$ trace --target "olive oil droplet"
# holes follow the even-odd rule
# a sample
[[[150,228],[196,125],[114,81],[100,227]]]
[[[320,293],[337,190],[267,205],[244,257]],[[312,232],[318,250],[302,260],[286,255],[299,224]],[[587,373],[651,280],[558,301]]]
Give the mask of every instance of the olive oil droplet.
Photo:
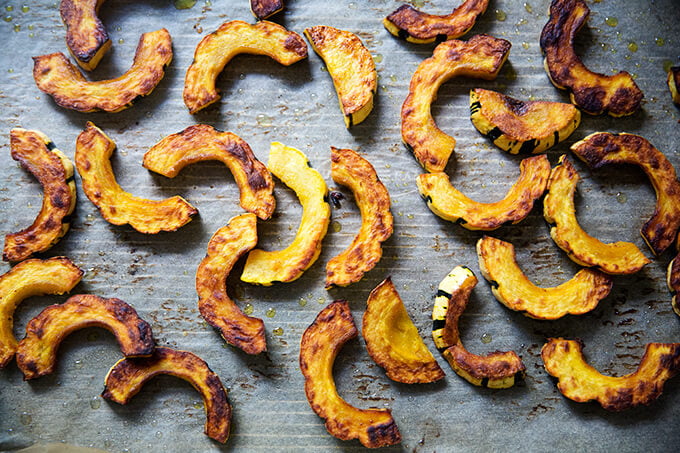
[[[608,26],[612,27],[616,27],[618,24],[618,19],[615,17],[607,17],[605,18],[605,22]]]
[[[23,5],[21,9],[22,12],[27,13],[30,9],[31,8],[27,5]]]
[[[381,54],[376,54],[373,58],[374,62],[377,63],[381,63],[383,60],[383,55]]]
[[[118,41],[119,44],[123,44],[125,42],[123,38],[120,38]]]
[[[624,194],[620,192],[616,194],[616,197],[617,201],[622,204],[627,202],[627,196]]]
[[[252,314],[254,309],[252,305],[253,304],[247,304],[245,305],[243,311],[244,314],[248,315]]]
[[[32,419],[31,415],[26,412],[22,412],[22,413],[20,416],[20,421],[22,425],[27,425],[31,424],[32,420]]]
[[[19,24],[15,24],[13,28],[13,29],[15,32],[19,32],[21,29],[21,25]]]
[[[14,19],[13,18],[11,15],[8,15],[4,16],[3,20],[6,22],[10,22]]]
[[[198,401],[196,401],[195,403],[194,401],[193,407],[198,410],[202,409],[203,407],[203,406],[202,402]]]
[[[522,47],[525,49],[529,49],[530,45],[528,42],[522,42]]]
[[[481,337],[481,339],[482,343],[487,344],[491,342],[492,341],[492,337],[490,334],[486,333],[484,333]]]
[[[628,50],[632,52],[637,52],[638,48],[638,45],[634,42],[630,42],[628,45]]]
[[[174,3],[174,7],[179,10],[188,9],[192,8],[195,4],[196,4],[197,0],[175,0]]]
[[[272,318],[276,315],[276,310],[272,308],[269,308],[265,313],[267,317]]]
[[[533,10],[532,6],[528,3],[524,3],[524,7],[525,9],[528,13],[532,13],[533,11]]]
[[[272,330],[273,334],[277,336],[281,336],[283,333],[284,332],[283,328],[279,327],[276,328]]]
[[[662,38],[661,37],[657,37],[655,40],[656,45],[660,47],[665,45],[665,40]]]
[[[342,225],[339,222],[335,221],[334,220],[331,224],[332,230],[337,233],[338,231],[339,233],[342,229]]]
[[[14,9],[12,5],[7,5],[5,8],[5,10],[9,12],[13,11],[13,9]]]
[[[298,302],[299,306],[302,307],[306,306],[307,304],[307,300],[304,298],[300,298]]]
[[[90,407],[95,410],[100,408],[101,404],[101,400],[100,397],[94,396],[90,401]]]
[[[495,13],[496,19],[501,22],[506,20],[507,19],[507,15],[504,11],[497,9],[496,8]]]

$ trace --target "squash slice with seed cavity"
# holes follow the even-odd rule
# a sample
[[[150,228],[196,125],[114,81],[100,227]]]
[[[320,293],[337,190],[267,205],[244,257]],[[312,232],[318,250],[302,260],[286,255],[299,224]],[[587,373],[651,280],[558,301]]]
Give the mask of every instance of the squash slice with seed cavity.
[[[550,234],[557,245],[568,254],[573,261],[585,267],[596,267],[609,274],[621,275],[635,273],[651,261],[632,243],[626,242],[604,243],[586,233],[579,225],[575,215],[574,195],[579,178],[578,172],[564,154],[560,159],[559,163],[552,171],[548,187],[548,192],[544,199],[544,217],[551,226]]]
[[[643,94],[629,73],[622,71],[610,77],[587,69],[574,50],[574,36],[586,22],[590,11],[584,0],[553,0],[550,7],[550,17],[541,34],[540,45],[545,56],[544,63],[545,69],[551,81],[557,88],[569,90],[571,101],[588,114],[597,115],[605,113],[615,117],[634,114],[640,107]]]
[[[95,111],[118,112],[130,107],[136,99],[149,95],[163,78],[165,69],[170,63],[173,57],[171,36],[165,29],[141,35],[135,55],[133,64],[127,72],[115,79],[97,81],[93,82],[86,80],[78,68],[71,64],[62,52],[34,57],[33,77],[39,89],[52,97],[59,106],[81,112],[91,112]]]
[[[427,348],[410,318],[400,297],[389,276],[371,292],[368,298],[362,324],[362,334],[369,354],[376,363],[385,369],[387,376],[394,381],[410,384],[417,383],[430,383],[442,379],[445,375],[435,359]]]
[[[46,260],[30,259],[21,262],[0,277],[0,369],[5,367],[15,355],[18,343],[13,334],[13,316],[16,308],[25,298],[47,294],[60,295],[70,291],[79,283],[84,272],[65,257],[55,257]]]
[[[669,68],[667,80],[668,86],[671,93],[672,99],[675,104],[680,105],[680,66],[675,66],[670,68]]]
[[[325,427],[331,435],[342,440],[358,439],[365,447],[374,448],[398,444],[401,440],[401,435],[389,409],[359,409],[349,404],[338,395],[333,376],[333,367],[336,356],[344,344],[358,335],[347,301],[334,301],[321,311],[313,322],[304,332],[301,341],[299,363],[305,382],[305,393],[313,411],[325,420]]]
[[[477,279],[472,271],[464,266],[457,266],[440,282],[436,296],[432,314],[433,324],[432,333],[435,344],[457,374],[474,385],[492,388],[508,388],[513,386],[518,378],[524,377],[525,366],[517,354],[513,351],[502,352],[496,351],[483,356],[471,353],[463,346],[459,333],[459,319],[468,304],[470,295],[477,283]]]
[[[373,100],[377,90],[377,73],[373,58],[358,36],[350,32],[327,26],[317,26],[307,28],[303,31],[314,51],[322,58],[333,81],[347,128],[360,123],[366,118],[373,108]]]
[[[218,330],[226,342],[239,348],[249,354],[257,354],[267,350],[264,324],[261,319],[245,315],[227,294],[226,280],[236,262],[247,252],[254,248],[257,242],[257,220],[254,214],[244,214],[231,219],[228,225],[215,232],[209,242],[206,255],[199,265],[196,274],[196,287],[199,298],[198,305],[200,313],[209,324]]]
[[[545,155],[539,155],[522,160],[520,164],[520,176],[507,193],[504,199],[491,203],[483,203],[472,200],[456,189],[451,183],[447,174],[443,172],[433,173],[425,173],[418,176],[417,185],[421,195],[426,201],[431,211],[441,218],[461,225],[469,230],[494,230],[508,223],[516,224],[525,218],[530,212],[536,200],[544,193],[551,170],[549,161]]]
[[[546,371],[552,376],[558,379],[557,387],[564,396],[576,402],[585,402],[596,400],[605,410],[618,412],[642,405],[648,405],[661,396],[665,382],[680,372],[680,343],[648,343],[644,354],[636,371],[621,377],[615,377],[603,375],[585,361],[583,354],[583,345],[580,341],[551,338],[542,348],[541,355]]]
[[[357,282],[378,263],[382,255],[381,243],[385,241],[393,234],[393,219],[390,209],[390,197],[388,191],[379,179],[373,166],[366,160],[350,149],[340,149],[331,147],[331,176],[335,182],[351,189],[361,213],[362,223],[360,230],[350,245],[340,254],[330,260],[326,266],[326,289],[335,286],[345,286]]]
[[[260,20],[267,19],[267,18],[276,14],[283,10],[285,6],[283,0],[250,0],[251,11],[256,18]]]
[[[640,167],[648,177],[655,191],[657,200],[654,215],[642,226],[641,233],[643,238],[649,247],[657,256],[664,252],[674,241],[680,227],[680,185],[675,168],[662,152],[655,148],[651,143],[641,136],[625,133],[615,134],[598,132],[590,135],[571,146],[571,150],[591,168],[596,169],[609,164],[634,164]]]
[[[678,295],[680,291],[680,235],[679,237],[677,247],[678,253],[673,260],[669,263],[667,271],[667,284],[672,296],[671,304],[674,311],[680,317],[680,299]]]
[[[443,171],[455,146],[456,140],[439,129],[432,116],[431,106],[441,85],[453,77],[471,77],[492,80],[496,78],[509,53],[511,45],[508,41],[485,35],[476,35],[466,42],[457,40],[452,40],[441,43],[435,49],[432,56],[421,63],[415,72],[410,82],[408,95],[402,106],[401,113],[401,129],[402,139],[406,146],[411,149],[419,163],[429,172]]]
[[[277,24],[267,21],[261,21],[254,25],[238,20],[234,20],[223,24],[214,32],[204,37],[196,48],[193,61],[186,73],[183,97],[185,104],[193,114],[213,103],[221,98],[215,85],[217,77],[232,58],[239,54],[267,55],[282,65],[288,66],[307,57],[307,47],[302,37],[296,33],[288,30]]]
[[[105,0],[61,0],[60,13],[66,28],[66,43],[71,53],[82,68],[88,71],[95,69],[102,57],[111,48],[111,42],[108,34],[98,15],[99,9]]]
[[[521,101],[494,91],[477,88],[470,91],[470,113],[471,121],[478,131],[487,137],[499,148],[512,154],[519,154],[539,153],[543,152],[569,137],[581,122],[581,115],[579,110],[571,104],[557,102],[539,101]]]
[[[466,0],[448,15],[435,15],[422,12],[409,5],[405,4],[398,8],[383,20],[383,25],[393,35],[412,43],[423,44],[431,43],[435,41],[439,42],[460,37],[467,33],[475,24],[478,18],[486,11],[489,0]]]
[[[24,375],[25,380],[37,378],[51,373],[55,370],[58,348],[63,339],[74,331],[93,326],[105,328],[114,334],[119,344],[121,351],[126,357],[135,356],[149,356],[153,351],[155,346],[150,325],[139,317],[135,309],[120,299],[112,298],[108,299],[88,294],[71,296],[65,303],[47,307],[27,324],[25,338],[19,343],[16,355],[17,365]]]
[[[43,199],[41,209],[31,226],[20,231],[6,235],[3,253],[3,260],[13,262],[24,260],[33,254],[48,250],[64,236],[70,227],[70,217],[76,205],[76,190],[74,178],[74,166],[70,159],[57,149],[48,137],[39,131],[16,128],[10,131],[10,145],[12,158],[35,177],[43,188]]]
[[[299,199],[303,210],[302,216],[295,239],[287,248],[277,251],[252,250],[248,255],[241,279],[245,282],[269,286],[276,282],[290,282],[296,279],[317,260],[321,250],[322,241],[327,232],[331,213],[327,197],[328,189],[322,176],[316,170],[312,169],[306,156],[298,150],[274,141],[271,146],[268,164],[269,171],[295,192]]]
[[[77,137],[75,158],[78,171],[82,179],[83,190],[88,198],[99,210],[104,218],[110,223],[116,225],[128,224],[141,233],[154,234],[160,231],[174,231],[189,222],[198,211],[182,198],[178,196],[156,201],[136,197],[122,190],[116,181],[109,159],[117,145],[102,131],[92,123],[88,121],[86,129]]]
[[[582,269],[570,280],[556,287],[546,288],[539,287],[530,282],[517,263],[514,247],[511,243],[487,236],[483,236],[476,245],[480,268],[485,279],[491,284],[493,293],[497,300],[512,310],[518,311],[531,318],[546,320],[558,319],[568,314],[579,315],[591,311],[610,293],[613,283],[611,277],[594,269]]]
[[[109,371],[105,380],[105,389],[102,393],[102,397],[120,404],[127,404],[133,396],[139,392],[147,381],[158,375],[171,375],[189,382],[202,396],[207,419],[204,428],[205,435],[224,444],[228,439],[230,433],[232,410],[227,397],[227,393],[220,379],[201,358],[190,352],[175,350],[168,348],[156,348],[150,357],[120,359]]]
[[[142,166],[154,172],[173,179],[185,166],[198,162],[213,160],[221,161],[229,168],[240,191],[240,203],[244,210],[254,213],[263,220],[270,218],[276,204],[273,194],[274,183],[271,175],[264,164],[257,160],[249,145],[242,139],[233,133],[219,131],[208,125],[200,124],[188,127],[181,132],[167,136],[145,153]]]

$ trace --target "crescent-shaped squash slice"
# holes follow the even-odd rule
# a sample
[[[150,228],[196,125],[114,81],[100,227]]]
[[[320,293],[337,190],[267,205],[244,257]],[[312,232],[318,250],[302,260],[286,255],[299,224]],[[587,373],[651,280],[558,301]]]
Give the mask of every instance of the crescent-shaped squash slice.
[[[679,252],[676,256],[669,264],[667,272],[667,284],[672,295],[672,307],[675,313],[680,317],[680,301],[678,294],[680,291],[680,240],[679,238],[678,247]]]
[[[544,217],[551,226],[550,234],[555,242],[574,262],[587,267],[596,267],[607,273],[618,275],[635,273],[651,261],[632,243],[626,242],[604,243],[586,233],[579,225],[575,213],[574,195],[579,178],[577,171],[564,154],[560,159],[559,163],[552,171],[548,187],[548,192],[544,199]]]
[[[401,435],[389,409],[359,409],[349,404],[338,395],[333,376],[333,366],[337,354],[344,344],[358,335],[347,301],[334,301],[321,311],[313,322],[304,332],[301,341],[299,363],[305,382],[305,393],[313,411],[326,421],[325,425],[329,433],[340,440],[358,439],[365,447],[374,448],[398,444],[401,440]]]
[[[119,344],[122,353],[126,356],[148,356],[153,352],[155,345],[150,325],[139,317],[135,309],[120,299],[112,298],[108,299],[89,294],[73,295],[63,304],[49,306],[27,324],[25,338],[19,343],[16,355],[17,365],[24,375],[25,380],[37,378],[52,373],[56,365],[57,351],[63,339],[74,331],[93,326],[105,328],[114,334]]]
[[[144,34],[140,37],[132,66],[122,75],[114,79],[91,82],[85,79],[77,67],[70,63],[62,52],[34,57],[33,77],[39,89],[52,97],[59,106],[81,112],[91,112],[95,111],[118,112],[131,106],[135,100],[151,93],[164,76],[164,70],[170,63],[173,56],[171,36],[166,29]]]
[[[84,69],[90,71],[96,67],[103,56],[111,46],[111,42],[107,32],[97,14],[105,0],[61,0],[60,13],[66,28],[66,42],[70,51],[80,66]]]
[[[196,273],[196,287],[199,298],[198,305],[200,313],[207,322],[219,331],[226,342],[241,349],[248,354],[257,354],[267,350],[264,324],[261,319],[245,315],[227,294],[226,280],[236,262],[247,252],[254,248],[257,242],[257,221],[254,214],[244,214],[231,219],[228,225],[219,229],[212,237],[208,245],[206,257],[201,261]]]
[[[265,165],[258,161],[248,143],[233,133],[219,131],[208,125],[199,124],[188,127],[181,132],[167,136],[145,153],[142,166],[154,172],[173,179],[185,166],[198,162],[213,160],[221,161],[229,168],[240,191],[240,204],[245,210],[253,213],[263,220],[270,218],[276,204],[273,194],[274,185],[272,177]]]
[[[421,338],[416,327],[411,320],[399,295],[389,277],[370,292],[362,324],[362,334],[368,351],[373,360],[385,370],[388,377],[395,381],[408,384],[417,383],[429,383],[437,381],[443,378],[445,374]]]
[[[142,233],[153,234],[162,231],[173,231],[188,223],[198,211],[181,197],[176,196],[159,201],[150,200],[136,197],[122,190],[116,181],[109,159],[116,146],[114,142],[92,122],[88,122],[86,128],[77,138],[75,158],[78,171],[82,179],[83,190],[88,198],[99,210],[104,218],[110,223],[116,225],[130,224],[134,229]]]
[[[571,101],[588,114],[597,115],[605,112],[616,117],[632,114],[639,110],[643,94],[629,73],[622,71],[610,77],[587,69],[574,50],[574,36],[586,22],[590,11],[584,0],[553,0],[550,7],[550,17],[541,34],[540,45],[545,56],[544,65],[551,81],[557,88],[569,90]]]
[[[326,288],[333,286],[345,286],[357,282],[378,263],[382,255],[381,243],[385,241],[393,234],[393,219],[390,209],[390,197],[388,191],[379,179],[373,166],[366,160],[350,149],[340,149],[331,147],[331,176],[335,182],[351,189],[361,213],[362,223],[360,230],[348,248],[328,262],[326,268]]]
[[[474,385],[492,388],[508,388],[514,385],[517,378],[523,376],[525,372],[525,366],[517,354],[513,351],[502,352],[498,351],[482,356],[471,353],[462,344],[459,333],[459,319],[467,306],[470,295],[477,283],[477,279],[472,271],[464,266],[457,266],[440,282],[435,299],[432,316],[433,322],[432,333],[435,344],[457,374]]]
[[[648,177],[655,191],[657,200],[654,214],[642,227],[641,234],[649,247],[657,256],[664,252],[675,240],[680,224],[680,184],[674,167],[664,154],[653,146],[649,141],[638,135],[628,134],[594,133],[571,146],[571,150],[591,168],[596,169],[609,164],[634,164],[640,167]]]
[[[452,40],[441,43],[435,49],[432,56],[420,64],[411,79],[408,95],[401,108],[401,128],[402,140],[413,153],[420,164],[429,172],[443,171],[455,146],[456,140],[439,129],[432,116],[431,106],[441,85],[453,77],[471,77],[489,80],[495,79],[507,57],[511,46],[510,42],[487,35],[476,35],[466,42],[457,40]]]
[[[331,212],[327,197],[328,190],[324,179],[316,170],[312,169],[306,156],[298,150],[274,141],[271,146],[268,164],[269,171],[295,192],[299,199],[303,210],[302,216],[295,239],[287,248],[277,251],[265,251],[257,248],[249,253],[241,278],[245,282],[269,286],[276,282],[289,282],[295,280],[316,261],[320,253],[323,239],[327,233]]]
[[[327,26],[317,26],[307,28],[303,31],[314,51],[322,58],[333,81],[347,128],[360,123],[366,118],[373,108],[373,100],[377,90],[377,73],[374,61],[369,51],[364,45],[359,37],[350,32]]]
[[[557,387],[564,396],[576,402],[587,402],[595,399],[607,411],[621,411],[642,405],[649,405],[661,395],[665,382],[680,372],[680,343],[649,343],[636,371],[625,376],[617,377],[603,375],[585,361],[582,350],[584,345],[579,341],[551,338],[543,347],[541,353],[545,368],[550,375],[558,379]]]
[[[494,91],[477,88],[470,91],[470,113],[471,121],[478,131],[487,137],[499,148],[512,154],[519,154],[540,153],[554,146],[568,137],[579,126],[581,119],[580,111],[573,104],[543,101],[522,101]]]
[[[2,260],[14,262],[24,260],[32,255],[49,249],[63,237],[70,227],[70,217],[76,205],[76,192],[73,163],[59,150],[49,138],[39,131],[16,128],[10,131],[10,145],[12,158],[35,177],[43,188],[43,199],[41,209],[32,225],[18,232],[6,234]]]
[[[491,203],[483,203],[472,200],[456,189],[451,183],[446,172],[420,174],[417,179],[417,185],[421,195],[427,202],[429,208],[438,216],[446,220],[457,223],[470,230],[494,230],[507,223],[516,224],[525,218],[531,210],[535,201],[544,193],[551,170],[549,161],[545,155],[541,155],[523,159],[520,164],[520,176],[507,193],[504,199]]]
[[[50,294],[60,295],[70,291],[79,283],[84,272],[65,257],[55,257],[46,260],[30,259],[21,262],[0,277],[0,368],[4,368],[15,355],[18,343],[13,334],[13,317],[16,307],[25,299],[29,297]]]
[[[196,48],[193,61],[186,73],[184,89],[184,101],[189,110],[193,114],[213,103],[221,98],[215,85],[217,77],[232,58],[239,54],[267,55],[282,65],[288,66],[307,57],[307,47],[302,37],[296,33],[288,30],[280,25],[267,21],[261,21],[254,25],[238,20],[234,20],[223,24],[214,32],[204,37]]]
[[[680,66],[674,66],[669,69],[668,74],[667,80],[669,89],[671,93],[672,99],[674,103],[680,105]]]
[[[480,268],[485,279],[491,284],[493,293],[497,300],[510,309],[521,312],[527,316],[535,319],[552,320],[560,318],[568,314],[579,315],[593,310],[603,298],[609,294],[613,284],[611,277],[594,269],[582,269],[571,279],[556,287],[542,288],[535,285],[526,277],[517,263],[514,247],[511,243],[484,235],[476,244]]]
[[[424,44],[436,41],[440,42],[460,37],[467,33],[474,25],[478,17],[486,11],[489,0],[466,0],[448,15],[435,15],[422,12],[407,4],[402,5],[383,20],[384,27],[393,35],[412,43]]]
[[[250,4],[251,10],[253,14],[257,19],[262,20],[274,15],[283,10],[285,6],[283,0],[250,0]]]
[[[102,393],[102,397],[120,404],[127,404],[131,398],[141,390],[144,384],[155,376],[162,374],[174,376],[189,382],[202,396],[207,419],[204,428],[205,434],[221,443],[225,443],[228,439],[230,433],[232,410],[227,398],[227,393],[220,379],[201,358],[190,352],[174,350],[169,348],[156,348],[150,357],[138,358],[125,358],[118,361],[109,371],[105,380],[105,389]]]

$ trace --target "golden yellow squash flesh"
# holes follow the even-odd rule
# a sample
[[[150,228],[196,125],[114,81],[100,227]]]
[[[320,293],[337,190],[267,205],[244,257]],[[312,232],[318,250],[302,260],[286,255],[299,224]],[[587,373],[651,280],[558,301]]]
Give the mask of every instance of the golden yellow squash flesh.
[[[672,99],[675,104],[680,105],[680,66],[674,66],[669,69],[667,79],[668,86],[671,94]]]

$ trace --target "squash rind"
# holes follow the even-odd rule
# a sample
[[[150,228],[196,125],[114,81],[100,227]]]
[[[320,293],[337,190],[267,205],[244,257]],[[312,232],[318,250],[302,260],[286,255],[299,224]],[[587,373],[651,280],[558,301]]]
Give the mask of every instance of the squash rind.
[[[100,8],[105,0],[61,0],[60,7],[60,14],[66,27],[66,43],[71,53],[81,67],[88,71],[95,69],[102,57],[111,48],[111,42],[106,29],[97,15]]]

